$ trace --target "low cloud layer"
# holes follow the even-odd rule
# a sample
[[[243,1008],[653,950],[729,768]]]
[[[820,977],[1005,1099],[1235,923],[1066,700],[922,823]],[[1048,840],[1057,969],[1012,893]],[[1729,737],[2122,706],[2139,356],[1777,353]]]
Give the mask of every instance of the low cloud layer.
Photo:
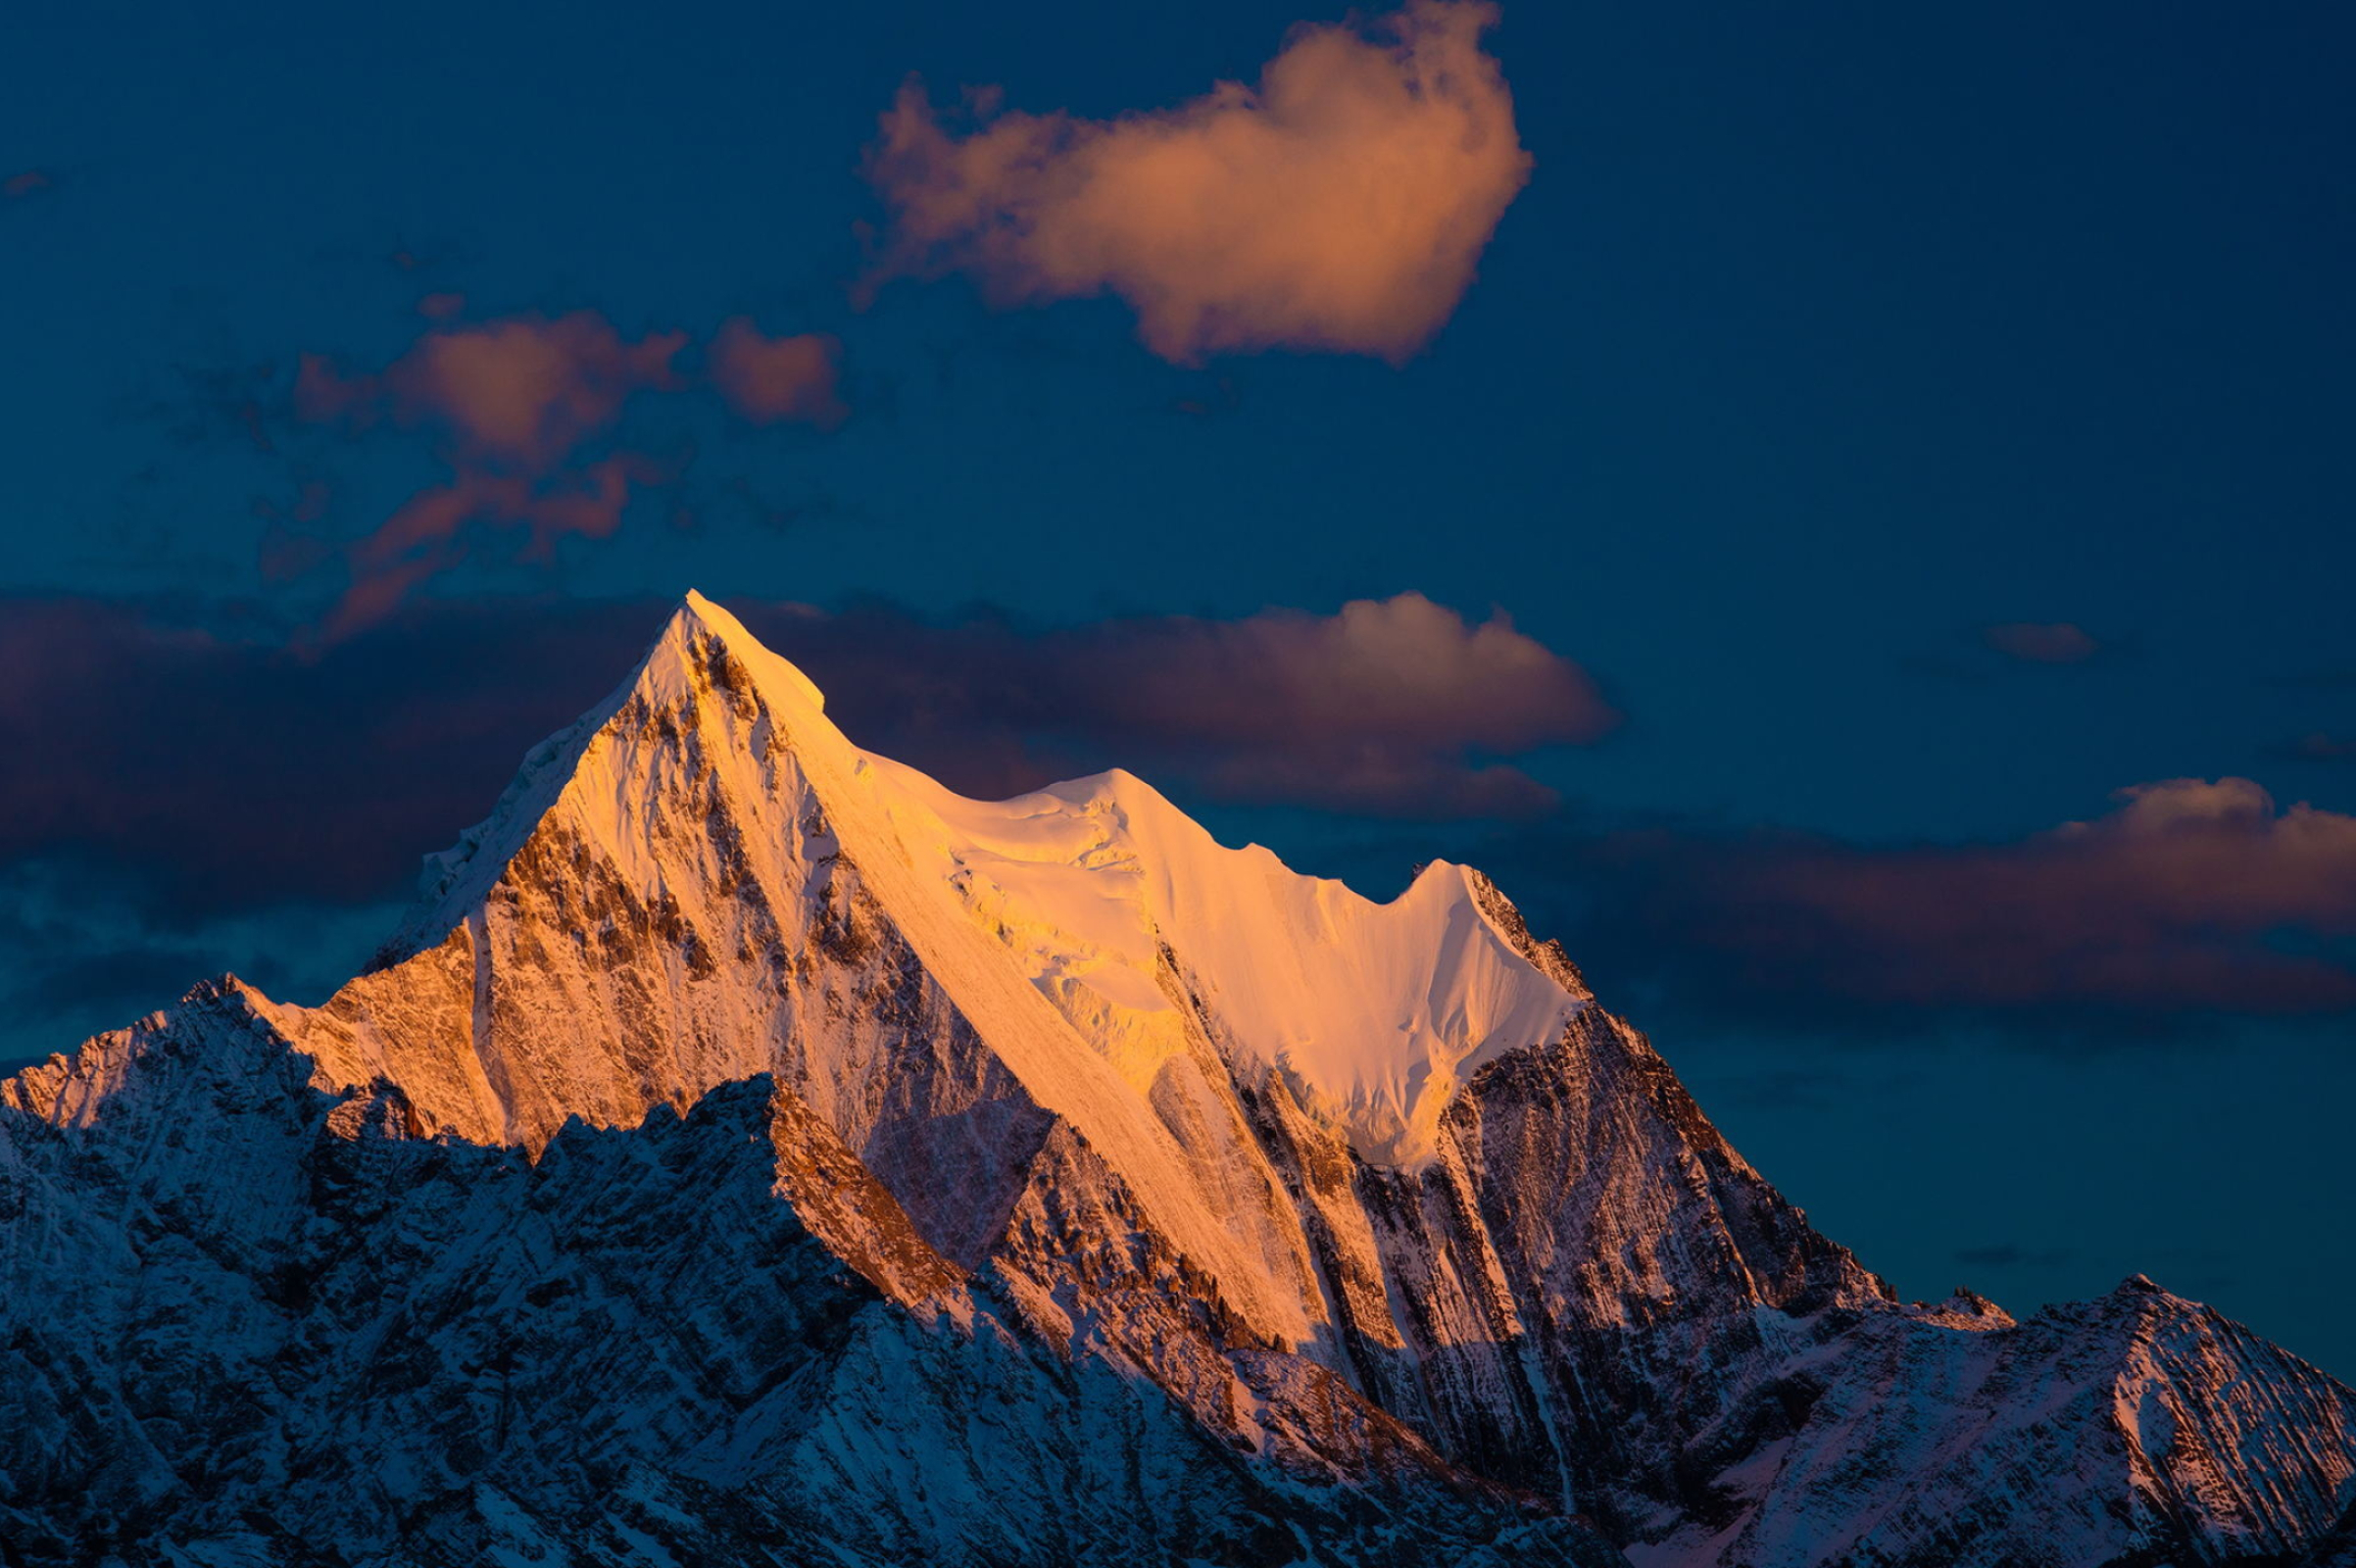
[[[1137,310],[1141,338],[1158,356],[1188,364],[1213,354],[1284,347],[1366,354],[1400,363],[1424,347],[1454,310],[1497,222],[1530,174],[1502,74],[1478,41],[1497,14],[1486,4],[1418,0],[1363,31],[1352,24],[1301,27],[1252,88],[1229,82],[1179,108],[1104,121],[1012,112],[989,118],[962,137],[944,127],[917,83],[903,88],[867,171],[893,215],[877,276],[966,271],[1004,305],[1114,293]]]
[[[628,670],[671,607],[645,602],[417,601],[307,656],[217,608],[203,619],[103,599],[23,598],[0,606],[0,749],[42,764],[0,771],[0,867],[77,857],[139,878],[154,908],[182,921],[284,902],[355,903],[403,894],[418,860],[485,812],[528,747],[586,709]],[[1120,763],[1179,792],[1387,815],[1499,816],[1544,808],[1550,795],[1498,758],[1597,737],[1617,718],[1582,670],[1496,617],[1475,623],[1411,593],[1324,615],[1279,610],[1232,620],[1146,616],[1042,629],[984,614],[942,624],[878,602],[835,613],[790,605],[740,605],[747,621],[828,689],[830,710],[859,742],[929,768],[967,793],[1002,795]]]
[[[2010,843],[1876,849],[1800,836],[1631,833],[1527,849],[1555,888],[1577,889],[1568,940],[1589,944],[1606,969],[1695,1004],[1742,1016],[1849,1017],[1867,1023],[1900,1014],[2052,1015],[2121,1023],[2201,1012],[2295,1017],[2356,1011],[2356,818],[2299,804],[2283,808],[2249,779],[2170,779],[2121,791],[2110,812]]]
[[[288,652],[284,627],[241,626],[233,615],[193,618],[114,600],[21,597],[0,607],[0,748],[40,765],[0,769],[0,866],[64,856],[93,860],[140,881],[139,898],[172,920],[286,901],[361,902],[405,892],[418,857],[484,812],[533,734],[550,731],[592,701],[628,662],[604,615],[550,607],[525,618],[454,605],[393,617],[309,659]]]
[[[1278,609],[1237,618],[1140,616],[1042,628],[985,612],[941,621],[878,601],[828,611],[787,604],[738,604],[747,623],[827,689],[830,710],[859,742],[913,762],[969,795],[1002,796],[1116,764],[1188,799],[1303,806],[1346,816],[1463,822],[1450,833],[1578,956],[1613,1002],[1661,1017],[1689,1008],[1747,1023],[1905,1031],[1941,1018],[2149,1032],[2208,1013],[2306,1018],[2356,1012],[2356,816],[2276,801],[2250,779],[2167,780],[2124,790],[2106,812],[2012,842],[1871,848],[1806,835],[1665,829],[1577,834],[1516,759],[1607,735],[1618,716],[1584,670],[1497,616],[1479,621],[1406,593],[1323,613]],[[25,597],[0,606],[0,749],[41,764],[0,771],[0,869],[74,860],[115,867],[160,919],[184,922],[291,902],[351,905],[402,895],[417,860],[486,810],[528,747],[593,704],[631,664],[670,608],[654,602],[416,601],[308,656],[218,605],[199,617],[105,600]]]

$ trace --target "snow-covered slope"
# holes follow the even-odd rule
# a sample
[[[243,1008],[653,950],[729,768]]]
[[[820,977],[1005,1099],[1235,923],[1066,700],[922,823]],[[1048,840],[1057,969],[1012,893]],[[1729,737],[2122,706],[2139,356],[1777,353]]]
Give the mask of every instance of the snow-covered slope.
[[[614,696],[536,751],[489,819],[434,863],[420,907],[371,970],[312,1010],[229,984],[0,1084],[0,1405],[26,1414],[0,1442],[0,1536],[21,1562],[75,1560],[63,1542],[194,1542],[222,1561],[804,1561],[1592,1562],[1721,1564],[2201,1561],[2306,1549],[2356,1504],[2356,1395],[2196,1306],[2145,1286],[2019,1324],[1975,1298],[1910,1308],[1789,1205],[1722,1140],[1662,1061],[1476,871],[1436,863],[1386,905],[1213,840],[1142,781],[1118,771],[1002,803],[969,802],[844,738],[807,678],[695,597]]]
[[[1295,874],[1264,848],[1226,849],[1141,779],[1118,769],[999,804],[965,800],[905,765],[867,757],[877,795],[917,862],[955,890],[972,915],[993,927],[1030,977],[1075,1026],[1141,1086],[1178,1043],[1180,1005],[1163,987],[1164,952],[1181,956],[1189,987],[1253,1067],[1277,1070],[1297,1100],[1372,1163],[1416,1169],[1434,1158],[1440,1116],[1462,1084],[1491,1058],[1550,1041],[1590,998],[1523,956],[1485,911],[1479,873],[1433,861],[1394,903],[1377,905],[1336,881]]]

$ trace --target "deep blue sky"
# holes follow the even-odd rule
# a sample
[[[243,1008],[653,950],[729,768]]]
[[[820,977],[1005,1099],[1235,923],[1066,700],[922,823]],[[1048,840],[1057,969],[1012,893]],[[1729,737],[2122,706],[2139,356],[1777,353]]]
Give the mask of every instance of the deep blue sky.
[[[425,294],[463,293],[465,321],[594,310],[623,331],[709,334],[726,317],[842,339],[843,427],[751,429],[691,399],[636,414],[630,438],[690,475],[605,540],[566,540],[554,566],[506,560],[494,540],[422,590],[421,604],[661,602],[688,588],[947,623],[982,605],[1029,632],[1177,613],[1222,620],[1417,591],[1477,620],[1501,608],[1523,633],[1590,672],[1627,721],[1606,739],[1519,758],[1564,804],[1536,822],[1397,821],[1176,794],[1219,826],[1387,895],[1429,853],[1473,857],[1586,959],[1765,1173],[1911,1296],[1971,1282],[2020,1313],[2143,1270],[2353,1374],[2344,1125],[2356,1070],[2344,1007],[2285,1018],[2248,984],[2136,1007],[2105,995],[1858,997],[1878,947],[1689,966],[1646,949],[1685,942],[1721,959],[1722,871],[1802,834],[1810,859],[1883,866],[1918,901],[1977,896],[1904,845],[2015,846],[2153,780],[2238,777],[2329,812],[2356,812],[2356,555],[2349,435],[2356,413],[2356,12],[2330,6],[1508,6],[1490,37],[1535,167],[1444,331],[1411,361],[1275,350],[1173,367],[1139,346],[1125,306],[1101,299],[993,312],[963,278],[896,281],[855,310],[863,224],[886,222],[859,160],[901,80],[1001,86],[1009,106],[1105,119],[1253,77],[1295,24],[1342,15],[1300,3],[1145,9],[1039,0],[1018,6],[336,8],[19,6],[1,59],[0,427],[9,430],[0,586],[22,627],[74,604],[300,639],[334,585],[263,571],[268,516],[315,483],[326,537],[363,534],[436,473],[428,447],[303,425],[286,415],[299,354],[381,368],[418,338]],[[29,1056],[166,1001],[200,968],[234,963],[304,1000],[366,956],[398,890],[357,886],[298,907],[217,867],[163,901],[135,861],[99,872],[19,835],[5,878],[18,992],[0,1056]],[[235,777],[237,747],[123,760],[159,796]],[[2263,940],[2346,970],[2352,931],[2309,898]],[[2068,622],[2096,650],[2062,664],[2007,656],[1987,627]],[[621,671],[553,673],[504,757]],[[9,770],[58,766],[44,708],[6,709]],[[230,682],[205,688],[224,734],[285,718]],[[1675,848],[1598,859],[1595,845],[1640,826]],[[342,702],[370,703],[370,666],[352,653]],[[453,662],[431,688],[456,704],[470,672]]]

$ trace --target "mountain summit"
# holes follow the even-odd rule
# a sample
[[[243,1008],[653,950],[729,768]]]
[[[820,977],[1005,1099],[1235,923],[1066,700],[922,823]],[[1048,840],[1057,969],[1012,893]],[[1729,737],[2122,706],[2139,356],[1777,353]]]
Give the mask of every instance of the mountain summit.
[[[0,1561],[33,1563],[1205,1563],[1723,1565],[2289,1562],[2316,1551],[2356,1501],[2356,1393],[2148,1280],[2020,1323],[1976,1295],[1909,1306],[1790,1205],[1720,1137],[1663,1061],[1477,871],[1436,862],[1389,905],[1219,844],[1143,781],[1118,770],[999,803],[971,802],[844,737],[810,680],[694,594],[617,692],[535,751],[488,819],[429,863],[421,904],[372,967],[316,1009],[282,1005],[232,980],[0,1084]]]
[[[1118,770],[1001,803],[966,801],[914,770],[854,747],[825,715],[818,689],[701,595],[691,595],[632,679],[578,726],[544,747],[495,815],[442,858],[417,940],[431,944],[500,908],[499,888],[516,889],[515,861],[592,850],[633,889],[672,896],[698,952],[744,935],[746,903],[774,911],[815,865],[848,857],[887,902],[928,967],[965,1009],[989,1013],[1025,1087],[1104,1139],[1123,1112],[1092,1101],[1142,1101],[1185,1047],[1184,1012],[1205,1004],[1242,1059],[1282,1076],[1293,1094],[1372,1161],[1415,1167],[1433,1159],[1440,1115],[1464,1078],[1493,1056],[1551,1040],[1588,997],[1564,965],[1531,953],[1511,912],[1478,873],[1434,863],[1398,902],[1378,906],[1337,882],[1294,875],[1264,849],[1226,850],[1142,780]],[[566,1113],[635,1121],[649,1100],[698,1092],[766,1062],[763,1035],[730,1031],[730,1046],[757,1054],[707,1071],[692,1063],[583,1104],[555,1090],[522,1134],[536,1143]],[[1179,964],[1200,988],[1196,1004],[1172,988]],[[1062,1060],[1076,1034],[1097,1060]],[[453,1105],[450,1125],[483,1133]]]

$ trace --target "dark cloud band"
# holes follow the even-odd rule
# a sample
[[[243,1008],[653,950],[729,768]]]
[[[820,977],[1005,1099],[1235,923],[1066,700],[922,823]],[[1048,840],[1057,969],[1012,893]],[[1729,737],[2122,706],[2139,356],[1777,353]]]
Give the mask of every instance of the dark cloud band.
[[[91,856],[137,873],[162,905],[195,915],[290,900],[356,902],[398,892],[423,855],[483,813],[530,744],[590,706],[634,660],[668,607],[643,602],[415,601],[328,645],[304,649],[235,619],[88,598],[29,598],[0,606],[0,745],[22,762],[0,775],[0,865],[62,853]],[[1601,736],[1618,718],[1583,670],[1495,616],[1477,624],[1413,593],[1319,614],[1279,609],[1233,620],[1154,616],[1039,629],[984,612],[942,623],[878,601],[832,612],[795,605],[739,606],[754,629],[813,673],[856,740],[932,770],[966,793],[1004,795],[1118,762],[1217,799],[1306,804],[1350,813],[1440,817],[1530,815],[1551,804],[1550,792],[1500,759]]]

